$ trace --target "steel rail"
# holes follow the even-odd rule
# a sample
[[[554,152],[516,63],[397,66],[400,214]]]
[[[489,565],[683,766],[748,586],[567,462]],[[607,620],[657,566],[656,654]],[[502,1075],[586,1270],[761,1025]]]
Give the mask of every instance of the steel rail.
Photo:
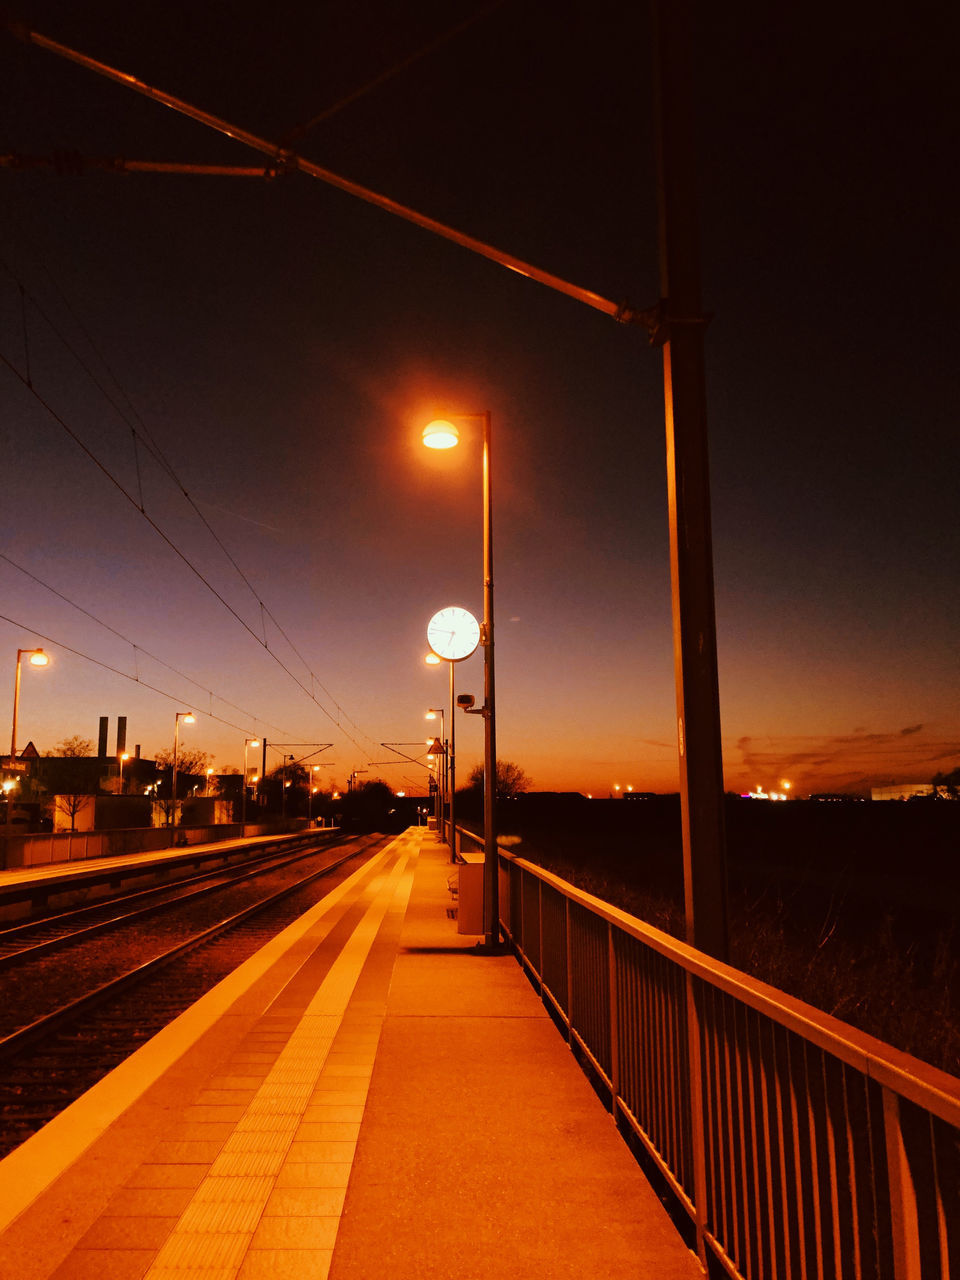
[[[359,846],[325,867],[269,897],[251,905],[155,957],[114,978],[85,994],[0,1039],[0,1062],[9,1061],[26,1048],[68,1025],[80,1015],[91,1011],[114,997],[124,993],[175,960],[244,922],[248,918],[276,904],[364,852],[379,837],[373,837],[363,844],[361,838],[356,838]]]

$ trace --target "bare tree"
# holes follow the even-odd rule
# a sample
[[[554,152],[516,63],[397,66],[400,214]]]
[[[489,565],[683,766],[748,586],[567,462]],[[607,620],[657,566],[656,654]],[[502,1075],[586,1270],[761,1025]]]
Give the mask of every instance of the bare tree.
[[[530,779],[523,769],[514,762],[496,759],[496,795],[498,799],[513,798],[528,791],[530,787]],[[484,782],[484,769],[482,765],[477,765],[468,776],[467,787],[471,789],[482,790]]]
[[[58,811],[71,820],[71,833],[76,832],[76,817],[84,806],[90,800],[90,796],[86,794],[63,794],[56,797],[55,804]]]
[[[91,740],[77,735],[64,739],[57,744],[55,751],[43,753],[47,755],[70,758],[88,758],[93,756],[93,744]]]

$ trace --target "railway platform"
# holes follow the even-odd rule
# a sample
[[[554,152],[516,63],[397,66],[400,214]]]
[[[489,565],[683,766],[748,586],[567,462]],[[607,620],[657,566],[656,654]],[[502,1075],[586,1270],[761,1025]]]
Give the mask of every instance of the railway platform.
[[[457,935],[449,886],[449,851],[432,831],[411,827],[0,1164],[0,1276],[28,1280],[246,1280],[533,1280],[560,1278],[694,1280],[701,1272],[513,957],[480,953],[474,938]]]

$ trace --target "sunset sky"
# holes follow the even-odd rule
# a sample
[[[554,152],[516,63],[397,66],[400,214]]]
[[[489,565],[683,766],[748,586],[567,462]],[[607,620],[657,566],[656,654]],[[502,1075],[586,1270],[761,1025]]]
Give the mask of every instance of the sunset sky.
[[[670,609],[661,356],[642,334],[301,174],[264,179],[0,169],[0,407],[3,489],[0,526],[0,716],[9,718],[16,648],[44,644],[52,665],[23,673],[18,741],[46,750],[74,733],[96,740],[99,716],[128,716],[128,742],[149,756],[172,743],[176,710],[197,712],[181,739],[239,767],[245,735],[292,744],[327,744],[325,776],[342,785],[355,767],[406,789],[426,776],[379,745],[425,739],[424,711],[447,702],[447,671],[424,667],[427,619],[448,603],[482,614],[480,443],[472,428],[449,455],[423,450],[419,429],[437,414],[493,412],[499,750],[544,790],[676,790],[678,780]],[[698,93],[707,382],[725,786],[736,792],[790,778],[796,795],[921,780],[960,763],[957,300],[955,17],[947,5],[907,20],[864,5],[784,11],[737,2],[703,6]],[[659,295],[649,46],[644,5],[521,0],[453,6],[433,0],[213,5],[152,0],[22,0],[17,13],[29,26],[357,181],[606,297],[649,307]],[[256,153],[90,72],[6,36],[0,42],[0,152],[255,165]],[[457,719],[460,776],[483,757],[480,717]],[[483,695],[480,651],[457,669],[457,690]]]

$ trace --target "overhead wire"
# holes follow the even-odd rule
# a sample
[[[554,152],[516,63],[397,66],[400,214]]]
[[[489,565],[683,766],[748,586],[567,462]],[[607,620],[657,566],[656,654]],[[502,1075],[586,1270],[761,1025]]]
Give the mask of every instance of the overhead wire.
[[[311,698],[350,740],[359,747],[353,738],[343,727],[341,719],[347,720],[362,736],[374,741],[349,715],[314,672],[285,629],[261,597],[255,587],[186,489],[173,467],[147,429],[140,414],[86,328],[76,315],[50,271],[42,264],[46,273],[95,354],[126,403],[137,424],[131,422],[122,409],[34,296],[28,291],[7,262],[0,258],[0,265],[19,287],[22,299],[28,298],[48,326],[73,357],[122,420],[130,427],[134,441],[134,450],[140,499],[139,504],[82,444],[88,454],[136,508],[200,578],[242,625],[276,658],[274,651],[270,650],[263,618],[268,618],[310,675],[311,689],[302,686]],[[224,599],[179,551],[146,513],[136,443],[138,438],[142,439],[147,451],[168,475],[258,604],[264,629],[262,641]],[[326,710],[312,692],[314,682],[338,712],[336,719]],[[0,355],[30,390],[35,391],[29,375],[25,380],[7,358]],[[80,439],[65,427],[78,443]],[[54,412],[38,397],[49,412]],[[25,339],[26,335],[26,322],[24,313]]]
[[[315,681],[332,701],[338,713],[337,717],[327,708],[270,646],[265,633],[263,640],[190,559],[153,519],[65,420],[44,398],[35,386],[1,350],[0,359],[50,416],[74,441],[82,451],[140,514],[175,554],[281,668],[306,694],[329,720],[364,754],[367,749],[343,726],[342,719],[347,719],[360,734],[372,741],[332,697],[319,680]],[[261,612],[273,619],[268,607],[257,597]],[[314,680],[314,674],[295,647],[291,646]]]
[[[58,590],[4,552],[0,551],[0,558],[52,594],[130,646],[133,650],[135,666],[139,655],[143,655],[184,679],[209,696],[260,724],[287,735],[289,730],[271,723],[255,713],[234,703],[159,657],[126,636],[114,627]],[[139,667],[137,667],[136,683],[145,683],[139,679]]]
[[[139,685],[176,703],[183,702],[182,695],[172,693],[110,664],[45,633],[20,620],[0,614],[0,620],[28,632],[44,641],[112,673]],[[198,707],[197,713],[246,734],[248,727],[231,721],[208,710],[201,712]]]
[[[494,0],[488,4],[446,30],[413,53],[407,56],[301,124],[294,126],[280,144],[286,149],[290,148],[316,126],[395,77],[457,36],[475,23],[486,17],[503,4],[505,0]]]

